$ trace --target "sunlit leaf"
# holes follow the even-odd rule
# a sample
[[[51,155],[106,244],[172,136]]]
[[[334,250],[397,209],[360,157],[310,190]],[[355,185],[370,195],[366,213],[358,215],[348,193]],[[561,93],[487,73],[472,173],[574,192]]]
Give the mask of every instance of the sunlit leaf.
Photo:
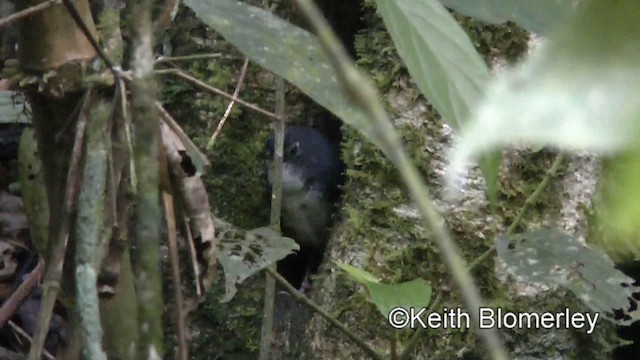
[[[455,147],[449,174],[451,181],[463,173],[468,160],[480,154],[512,143],[538,145],[545,144],[567,150],[585,150],[602,153],[611,153],[619,151],[638,141],[637,120],[640,110],[640,79],[637,75],[640,69],[640,48],[638,44],[640,37],[640,7],[633,1],[591,1],[585,10],[570,22],[521,67],[509,71],[492,84],[486,100],[473,114],[472,120]]]
[[[405,309],[413,308],[415,309],[426,308],[429,304],[431,300],[432,289],[424,279],[415,279],[410,281],[397,284],[370,283],[367,286],[373,302],[381,313],[386,319],[391,310],[396,307],[401,307]]]
[[[364,285],[366,285],[373,282],[378,283],[379,281],[376,277],[363,269],[339,262],[335,263],[343,270],[348,273],[351,278],[356,281]]]
[[[595,222],[598,242],[607,253],[616,263],[627,264],[640,260],[640,227],[638,221],[638,214],[640,214],[640,186],[638,186],[640,179],[640,153],[636,151],[630,151],[624,154],[605,160],[603,166],[601,187],[595,200],[597,204]]]
[[[634,302],[632,291],[638,291],[637,287],[632,286],[634,280],[615,268],[612,260],[601,250],[597,248],[588,248],[584,246],[574,237],[565,234],[549,231],[540,230],[534,232],[497,238],[497,253],[504,261],[511,272],[528,281],[562,286],[570,290],[590,308],[595,312],[599,312],[610,319],[614,318],[614,310],[628,310],[630,301]]]
[[[386,284],[379,282],[376,277],[362,269],[351,266],[347,264],[337,263],[351,278],[367,287],[372,301],[383,316],[388,317],[389,313],[393,308],[400,307],[406,309],[413,308],[418,309],[427,307],[431,300],[432,289],[426,281],[422,279],[415,279],[410,281],[397,284]]]
[[[398,51],[407,66],[412,78],[429,101],[438,111],[449,125],[458,130],[462,129],[470,114],[470,109],[483,97],[483,88],[490,78],[489,69],[475,49],[467,35],[450,13],[436,0],[399,0],[393,1],[377,0],[378,8],[391,35]],[[482,158],[480,162],[488,187],[490,197],[494,200],[497,169],[499,160],[496,154]]]
[[[585,3],[581,1],[569,0],[453,0],[438,0],[444,5],[464,15],[476,18],[490,23],[497,24],[512,21],[529,31],[541,34],[545,33],[552,29],[556,25],[562,23]]]
[[[237,290],[236,285],[268,266],[285,257],[293,251],[300,249],[293,239],[279,236],[271,228],[261,227],[247,232],[217,218],[214,219],[219,249],[218,261],[222,265],[225,275],[225,281],[226,293],[221,302],[226,302],[232,299]]]

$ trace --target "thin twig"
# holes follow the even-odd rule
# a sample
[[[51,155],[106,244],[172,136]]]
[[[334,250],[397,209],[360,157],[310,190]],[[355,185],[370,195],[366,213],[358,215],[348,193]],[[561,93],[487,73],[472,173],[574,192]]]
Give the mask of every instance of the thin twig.
[[[180,263],[178,253],[176,225],[173,196],[164,190],[162,194],[165,208],[165,216],[167,228],[168,245],[171,271],[171,276],[173,287],[173,291],[175,299],[175,311],[178,342],[178,360],[188,360],[187,330],[185,308],[184,302],[182,294],[182,289],[180,273]],[[163,166],[167,166],[166,162]]]
[[[270,224],[271,228],[279,235],[281,230],[282,182],[283,160],[283,154],[285,131],[285,123],[284,119],[285,111],[285,85],[283,77],[277,77],[276,81],[275,108],[276,114],[284,120],[275,122],[274,127],[274,166],[272,180],[272,190],[271,203]],[[273,319],[275,296],[275,281],[271,276],[267,275],[266,281],[263,312],[263,316],[259,360],[268,360],[271,356],[271,346],[273,334]],[[270,269],[275,271],[275,266],[271,264]]]
[[[244,101],[238,98],[234,98],[233,96],[202,81],[192,76],[181,70],[177,69],[165,69],[163,70],[156,70],[154,74],[170,74],[175,75],[193,83],[194,84],[206,90],[231,100],[234,100],[238,103],[250,109],[260,113],[272,119],[276,120],[280,117],[273,113],[263,109],[258,106]]]
[[[155,63],[159,64],[167,62],[171,62],[188,61],[204,59],[218,58],[224,55],[221,53],[214,53],[210,54],[197,54],[193,55],[181,56],[167,57],[163,56],[156,58]]]
[[[8,324],[8,325],[21,336],[31,343],[32,343],[33,340],[31,336],[23,329],[14,322],[10,320],[9,319]],[[43,352],[44,357],[48,359],[49,360],[54,360],[56,359],[48,350],[44,349]]]
[[[200,301],[204,300],[204,296],[202,288],[200,279],[201,279],[199,266],[197,257],[198,257],[193,237],[190,226],[188,224],[189,220],[186,214],[184,214],[184,209],[181,214],[182,220],[183,225],[184,223],[184,232],[189,249],[195,284],[196,294],[199,300]]]
[[[236,101],[242,86],[245,77],[249,62],[249,58],[245,58],[238,80],[236,87],[233,94],[233,98],[229,104],[222,118],[219,122],[215,130],[206,146],[206,149],[211,149],[213,146],[217,137],[218,137],[221,132],[222,128],[226,122],[234,105]],[[284,116],[284,114],[276,114],[280,116]]]
[[[44,269],[44,262],[40,261],[34,269],[29,274],[26,278],[3,304],[0,310],[0,328],[4,327],[6,323],[17,311],[25,300],[33,291],[41,279]]]
[[[103,60],[113,75],[116,79],[120,77],[120,69],[115,66],[106,53],[102,49],[90,30],[83,20],[77,9],[71,0],[62,0],[65,6],[73,19],[102,60]]]
[[[24,17],[26,17],[37,12],[44,10],[54,5],[60,4],[62,0],[47,0],[47,1],[31,7],[25,9],[15,13],[4,18],[0,18],[0,28]]]
[[[160,204],[160,168],[159,153],[161,146],[159,119],[156,106],[157,85],[153,73],[153,36],[151,20],[152,0],[127,0],[126,5],[130,15],[127,22],[127,29],[129,36],[128,45],[132,53],[129,66],[133,71],[133,79],[130,84],[132,117],[135,121],[135,130],[132,138],[137,177],[135,203],[136,226],[134,231],[131,261],[135,273],[134,282],[137,300],[139,339],[137,345],[137,359],[162,358],[164,353],[164,337],[162,324],[163,301],[160,262],[162,256],[160,251],[162,212]]]
[[[342,323],[326,311],[295,288],[275,270],[271,267],[264,268],[288,293],[292,295],[295,300],[310,308],[326,320],[333,326],[342,332],[367,354],[374,360],[384,360],[383,356],[368,345],[363,339],[352,332]],[[254,257],[258,255],[254,253]]]

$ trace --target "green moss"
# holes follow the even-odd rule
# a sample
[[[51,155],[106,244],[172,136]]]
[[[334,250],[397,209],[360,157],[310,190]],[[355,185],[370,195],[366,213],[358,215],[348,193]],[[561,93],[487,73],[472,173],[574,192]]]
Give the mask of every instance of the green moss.
[[[536,152],[524,153],[516,164],[512,164],[508,169],[502,169],[498,180],[499,184],[498,191],[498,212],[503,220],[503,226],[508,227],[513,221],[529,196],[533,193],[545,176],[557,156],[557,152],[544,150]],[[544,218],[549,214],[557,213],[561,207],[560,198],[554,190],[554,186],[559,183],[563,174],[561,170],[551,183],[550,188],[543,192],[536,203],[530,207],[525,220],[515,231],[520,232],[527,230],[527,224],[534,224],[538,226],[549,219]]]
[[[463,305],[448,270],[442,263],[438,249],[411,209],[411,202],[403,188],[395,167],[372,145],[351,128],[343,127],[342,148],[343,158],[348,167],[348,181],[345,185],[341,221],[336,230],[341,242],[331,243],[332,251],[343,253],[361,249],[363,267],[386,282],[395,283],[420,277],[429,281],[437,292],[445,290],[442,306],[450,308]],[[268,132],[268,119],[237,105],[215,146],[207,154],[214,165],[204,178],[216,213],[239,226],[251,228],[267,224],[268,218],[260,176],[262,166],[259,155]],[[240,286],[238,295],[228,304],[217,303],[222,293],[221,286],[216,287],[203,307],[194,314],[194,328],[199,332],[192,352],[196,358],[255,358],[259,337],[262,289],[262,276],[257,276]],[[420,93],[409,80],[408,74],[370,0],[365,0],[363,20],[366,28],[358,33],[355,44],[359,66],[371,75],[384,95],[399,90],[412,102],[422,100]],[[199,78],[231,93],[244,57],[229,45],[200,25],[189,14],[181,14],[176,24],[180,24],[172,40],[176,55],[219,52],[224,56],[213,61],[198,61],[182,65]],[[227,100],[205,93],[181,81],[165,77],[163,89],[164,102],[200,147],[204,147],[227,106]],[[411,335],[411,331],[380,330],[384,320],[373,304],[368,303],[360,286],[338,274],[336,281],[334,315],[365,338],[396,338],[402,345]],[[554,154],[543,151],[523,156],[519,164],[500,177],[498,214],[508,226],[553,162]],[[512,24],[496,26],[457,16],[487,62],[497,56],[513,62],[526,50],[527,33]],[[435,190],[440,177],[431,166],[437,155],[426,141],[439,132],[443,122],[429,106],[420,124],[397,124],[403,144],[431,190]],[[531,311],[533,307],[550,311],[567,305],[567,295],[546,299],[516,298],[495,278],[493,261],[488,260],[476,267],[473,274],[482,294],[492,305],[516,310]],[[467,330],[440,330],[426,332],[416,351],[435,359],[453,359],[462,348],[469,347],[469,358],[485,358],[482,348],[473,342],[478,338]],[[460,212],[446,221],[466,260],[470,261],[486,251],[492,243],[495,234],[482,231],[484,239],[478,238],[478,219],[488,219],[489,210],[483,209],[479,212]],[[268,108],[273,103],[272,77],[251,65],[241,98]],[[526,222],[539,223],[543,216],[560,208],[559,198],[551,188],[531,210]],[[287,95],[288,106],[295,107],[294,114],[309,114],[311,106],[298,91],[292,90]],[[531,336],[531,332],[510,332],[509,344],[516,344]],[[327,325],[324,335],[332,341],[344,341],[338,330]],[[596,337],[580,340],[590,352],[599,347],[589,346],[594,341],[605,341],[600,329]],[[575,357],[595,358],[574,348]],[[582,336],[576,332],[570,332],[570,336]],[[303,121],[299,115],[293,122]]]
[[[459,293],[452,288],[453,280],[440,258],[439,251],[417,219],[399,215],[398,208],[411,203],[403,190],[396,170],[381,152],[365,141],[353,130],[345,129],[343,139],[343,157],[349,168],[342,215],[345,226],[340,229],[341,241],[336,248],[357,246],[370,256],[364,259],[364,268],[387,282],[400,282],[420,277],[429,281],[435,289],[453,289],[444,293],[442,306],[450,308],[463,305]],[[371,6],[365,6],[366,29],[358,34],[356,44],[359,58],[358,64],[373,77],[382,93],[400,91],[413,101],[422,97],[408,80],[408,73],[396,51],[379,17]],[[516,164],[500,177],[498,215],[507,227],[545,175],[557,154],[545,150],[523,155]],[[488,63],[498,57],[510,63],[518,60],[527,48],[528,34],[513,24],[490,25],[455,15],[470,36],[472,42]],[[558,311],[569,305],[574,310],[586,310],[570,295],[557,295],[547,298],[513,298],[513,294],[501,283],[496,280],[493,261],[488,260],[474,268],[473,275],[482,295],[490,304],[517,311]],[[430,168],[434,155],[426,142],[441,126],[441,121],[433,108],[427,108],[422,124],[396,125],[406,150],[424,177],[429,187],[436,187],[439,176]],[[467,348],[466,359],[487,358],[481,344],[474,344],[478,337],[465,330],[440,330],[427,333],[416,350],[416,354],[427,353],[431,359],[454,359],[460,349]],[[470,261],[486,251],[493,242],[494,234],[483,231],[484,239],[478,239],[478,219],[488,218],[490,209],[484,209],[484,214],[473,211],[457,212],[455,217],[447,219],[447,224],[464,257]],[[374,306],[362,306],[362,297],[356,285],[350,284],[339,290],[344,301],[339,305],[345,322],[357,317],[357,332],[376,337],[385,336],[379,333],[380,319]],[[543,222],[545,214],[557,213],[561,206],[555,183],[560,182],[557,178],[532,208],[521,231],[530,223],[539,224]],[[580,339],[567,342],[585,344],[584,348],[569,349],[575,358],[603,358],[605,350],[598,354],[584,354],[603,348],[592,344],[602,342],[606,333],[606,324],[598,328],[598,334],[585,341],[581,331],[567,330],[567,337]],[[530,341],[534,330],[522,331],[508,333],[510,346]],[[410,333],[401,331],[398,335],[400,343],[407,339]]]

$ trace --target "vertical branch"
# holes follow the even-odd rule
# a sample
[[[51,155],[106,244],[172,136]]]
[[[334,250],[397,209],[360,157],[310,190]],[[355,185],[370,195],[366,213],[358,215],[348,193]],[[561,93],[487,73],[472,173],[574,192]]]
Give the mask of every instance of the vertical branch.
[[[160,240],[161,214],[159,184],[159,121],[155,103],[156,86],[153,76],[151,0],[128,0],[127,7],[130,11],[127,26],[133,43],[128,45],[131,55],[131,68],[133,75],[131,86],[131,100],[135,131],[134,138],[134,157],[137,179],[135,200],[136,204],[135,216],[137,223],[132,254],[132,264],[134,268],[138,308],[139,333],[140,337],[137,359],[162,359],[163,352],[162,312],[163,308],[160,265]]]
[[[50,222],[46,261],[46,267],[42,285],[43,293],[43,298],[28,358],[34,360],[40,359],[48,331],[52,313],[56,300],[60,292],[63,269],[71,224],[71,213],[74,207],[79,180],[79,171],[86,127],[86,116],[91,96],[89,91],[85,98],[77,122],[74,142],[70,157],[66,179],[61,178],[61,175],[55,175],[60,169],[55,166],[66,160],[61,156],[57,158],[46,158],[50,161],[43,161],[48,182],[48,190],[50,213],[56,215],[57,223]],[[34,105],[34,120],[39,138],[39,144],[46,145],[41,148],[53,150],[54,146],[51,135],[46,134],[52,128],[46,128],[48,118],[42,118],[35,111],[41,108],[44,113],[47,109],[39,96],[34,96],[32,100]],[[62,197],[59,196],[58,186],[64,184],[66,183]],[[42,154],[44,159],[47,154],[45,150]],[[49,136],[48,141],[44,140],[44,136]]]
[[[87,136],[86,155],[83,176],[83,185],[78,194],[78,208],[75,237],[77,242],[76,249],[76,289],[78,312],[81,319],[83,346],[83,352],[87,358],[99,360],[107,360],[106,354],[102,348],[103,331],[100,320],[99,301],[97,287],[97,278],[99,270],[99,251],[104,223],[104,213],[107,167],[107,153],[109,136],[105,136],[110,116],[110,108],[106,103],[102,102],[96,105],[90,116],[90,120],[87,127]]]
[[[279,118],[274,124],[275,139],[274,150],[274,168],[272,174],[272,186],[270,223],[272,228],[278,235],[281,231],[280,227],[281,211],[282,187],[283,154],[285,125],[285,83],[283,77],[277,77],[276,82],[276,99],[275,110],[276,114]],[[272,339],[273,316],[275,293],[275,279],[266,273],[266,281],[260,349],[259,360],[265,360],[269,359]]]

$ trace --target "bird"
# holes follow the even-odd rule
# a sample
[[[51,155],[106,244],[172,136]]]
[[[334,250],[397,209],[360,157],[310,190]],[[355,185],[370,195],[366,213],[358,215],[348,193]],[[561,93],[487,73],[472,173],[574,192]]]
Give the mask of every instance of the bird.
[[[281,221],[282,235],[294,239],[299,246],[299,251],[293,253],[278,262],[277,270],[289,283],[302,292],[307,291],[311,285],[310,275],[316,274],[322,261],[345,177],[344,171],[345,167],[340,157],[339,147],[331,142],[320,132],[314,128],[291,126],[285,131],[283,156],[281,213]],[[265,144],[267,192],[270,196],[273,183],[274,167],[273,157],[274,153],[274,138],[272,135]]]

